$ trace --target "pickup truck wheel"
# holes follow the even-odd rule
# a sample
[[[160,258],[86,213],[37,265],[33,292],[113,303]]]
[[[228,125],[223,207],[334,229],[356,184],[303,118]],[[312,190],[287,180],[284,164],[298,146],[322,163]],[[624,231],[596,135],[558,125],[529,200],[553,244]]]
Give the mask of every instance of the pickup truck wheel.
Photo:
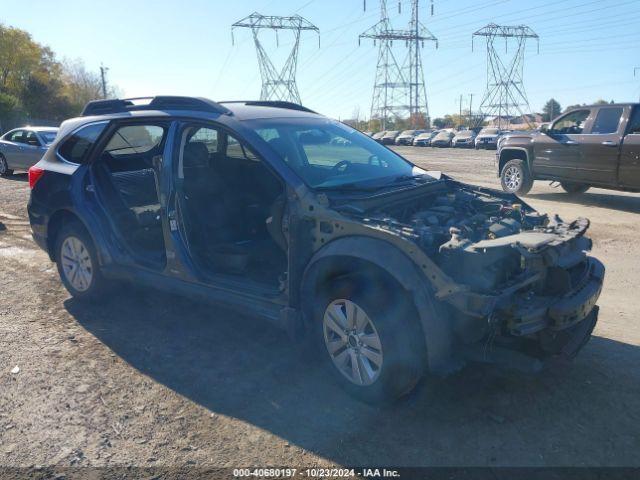
[[[506,192],[519,195],[523,195],[529,192],[533,186],[533,182],[523,160],[519,159],[514,159],[508,161],[504,166],[501,172],[501,181],[502,189]]]
[[[562,189],[566,192],[570,194],[578,194],[585,193],[590,187],[589,185],[578,183],[561,182],[560,185]]]
[[[8,164],[5,158],[1,153],[0,156],[0,177],[7,177],[13,174],[13,170],[9,169]]]
[[[401,288],[388,285],[373,286],[371,279],[346,279],[332,282],[318,300],[315,318],[316,341],[323,363],[343,389],[359,399],[371,404],[387,404],[410,392],[422,377],[424,360],[424,345],[420,340],[422,332],[418,324],[417,313]]]

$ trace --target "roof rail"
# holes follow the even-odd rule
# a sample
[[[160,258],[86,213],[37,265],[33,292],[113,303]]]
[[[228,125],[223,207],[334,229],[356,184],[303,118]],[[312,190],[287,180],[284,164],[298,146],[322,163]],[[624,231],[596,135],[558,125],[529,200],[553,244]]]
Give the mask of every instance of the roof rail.
[[[294,110],[307,112],[310,113],[318,113],[302,105],[296,103],[284,101],[251,100],[249,101],[223,101],[218,103],[223,104],[244,104],[250,106],[261,106]]]
[[[221,114],[231,114],[230,110],[211,100],[199,97],[169,96],[156,96],[154,97],[142,97],[123,99],[95,100],[87,103],[82,111],[81,116],[101,115],[143,110],[181,110],[202,111]]]

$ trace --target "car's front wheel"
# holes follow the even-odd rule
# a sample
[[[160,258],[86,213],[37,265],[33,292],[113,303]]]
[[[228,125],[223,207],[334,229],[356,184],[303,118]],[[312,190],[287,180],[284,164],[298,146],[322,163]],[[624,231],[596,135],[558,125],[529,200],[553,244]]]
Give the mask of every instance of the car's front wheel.
[[[13,174],[13,170],[9,168],[8,164],[5,157],[1,154],[0,155],[0,177],[7,177]]]
[[[55,257],[59,274],[64,285],[71,295],[81,299],[90,298],[94,299],[104,292],[107,285],[107,281],[100,272],[97,255],[93,242],[85,228],[78,222],[73,222],[63,226],[56,237]]]
[[[501,172],[501,184],[504,191],[510,193],[519,195],[523,195],[529,192],[533,185],[533,181],[526,166],[524,161],[520,159],[514,159],[508,161],[504,166]]]
[[[562,189],[566,192],[570,194],[578,194],[585,193],[590,187],[590,185],[583,184],[581,183],[577,183],[561,182],[560,185]]]
[[[347,279],[333,282],[317,304],[319,308],[316,317],[316,336],[324,363],[343,388],[356,397],[369,403],[388,403],[410,392],[418,382],[423,374],[424,356],[424,344],[415,309],[401,289],[387,286],[378,289],[370,279]]]

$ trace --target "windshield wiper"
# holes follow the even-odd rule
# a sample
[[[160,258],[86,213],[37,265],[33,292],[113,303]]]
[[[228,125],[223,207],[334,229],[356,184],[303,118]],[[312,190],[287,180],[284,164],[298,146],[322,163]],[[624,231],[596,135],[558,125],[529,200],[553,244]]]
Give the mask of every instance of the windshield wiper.
[[[314,187],[317,190],[346,191],[375,191],[385,186],[386,185],[367,185],[360,182],[349,182],[341,184],[329,186],[330,185]]]
[[[413,175],[404,174],[392,177],[387,177],[365,181],[351,182],[330,186],[319,186],[315,188],[321,190],[344,191],[376,191],[396,185],[405,183],[408,184],[417,181],[423,184],[428,176],[427,174]]]

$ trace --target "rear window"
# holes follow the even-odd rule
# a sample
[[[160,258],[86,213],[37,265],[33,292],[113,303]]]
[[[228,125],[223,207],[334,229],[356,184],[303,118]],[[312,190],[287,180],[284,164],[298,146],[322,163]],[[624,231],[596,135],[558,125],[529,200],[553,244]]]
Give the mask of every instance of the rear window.
[[[65,160],[72,163],[80,164],[86,162],[88,153],[108,123],[106,122],[99,123],[88,125],[76,131],[61,144],[58,150],[58,154]]]
[[[609,134],[618,132],[618,127],[623,111],[623,107],[617,107],[615,108],[601,108],[598,113],[595,121],[591,130],[591,134]]]
[[[42,131],[38,132],[40,136],[47,145],[51,144],[55,140],[57,132],[53,131]]]
[[[628,134],[640,134],[640,107],[636,107],[633,113],[629,122],[628,130]]]
[[[119,128],[104,150],[113,156],[139,154],[148,152],[158,146],[162,140],[164,135],[164,128],[159,126],[151,125],[132,125]]]

